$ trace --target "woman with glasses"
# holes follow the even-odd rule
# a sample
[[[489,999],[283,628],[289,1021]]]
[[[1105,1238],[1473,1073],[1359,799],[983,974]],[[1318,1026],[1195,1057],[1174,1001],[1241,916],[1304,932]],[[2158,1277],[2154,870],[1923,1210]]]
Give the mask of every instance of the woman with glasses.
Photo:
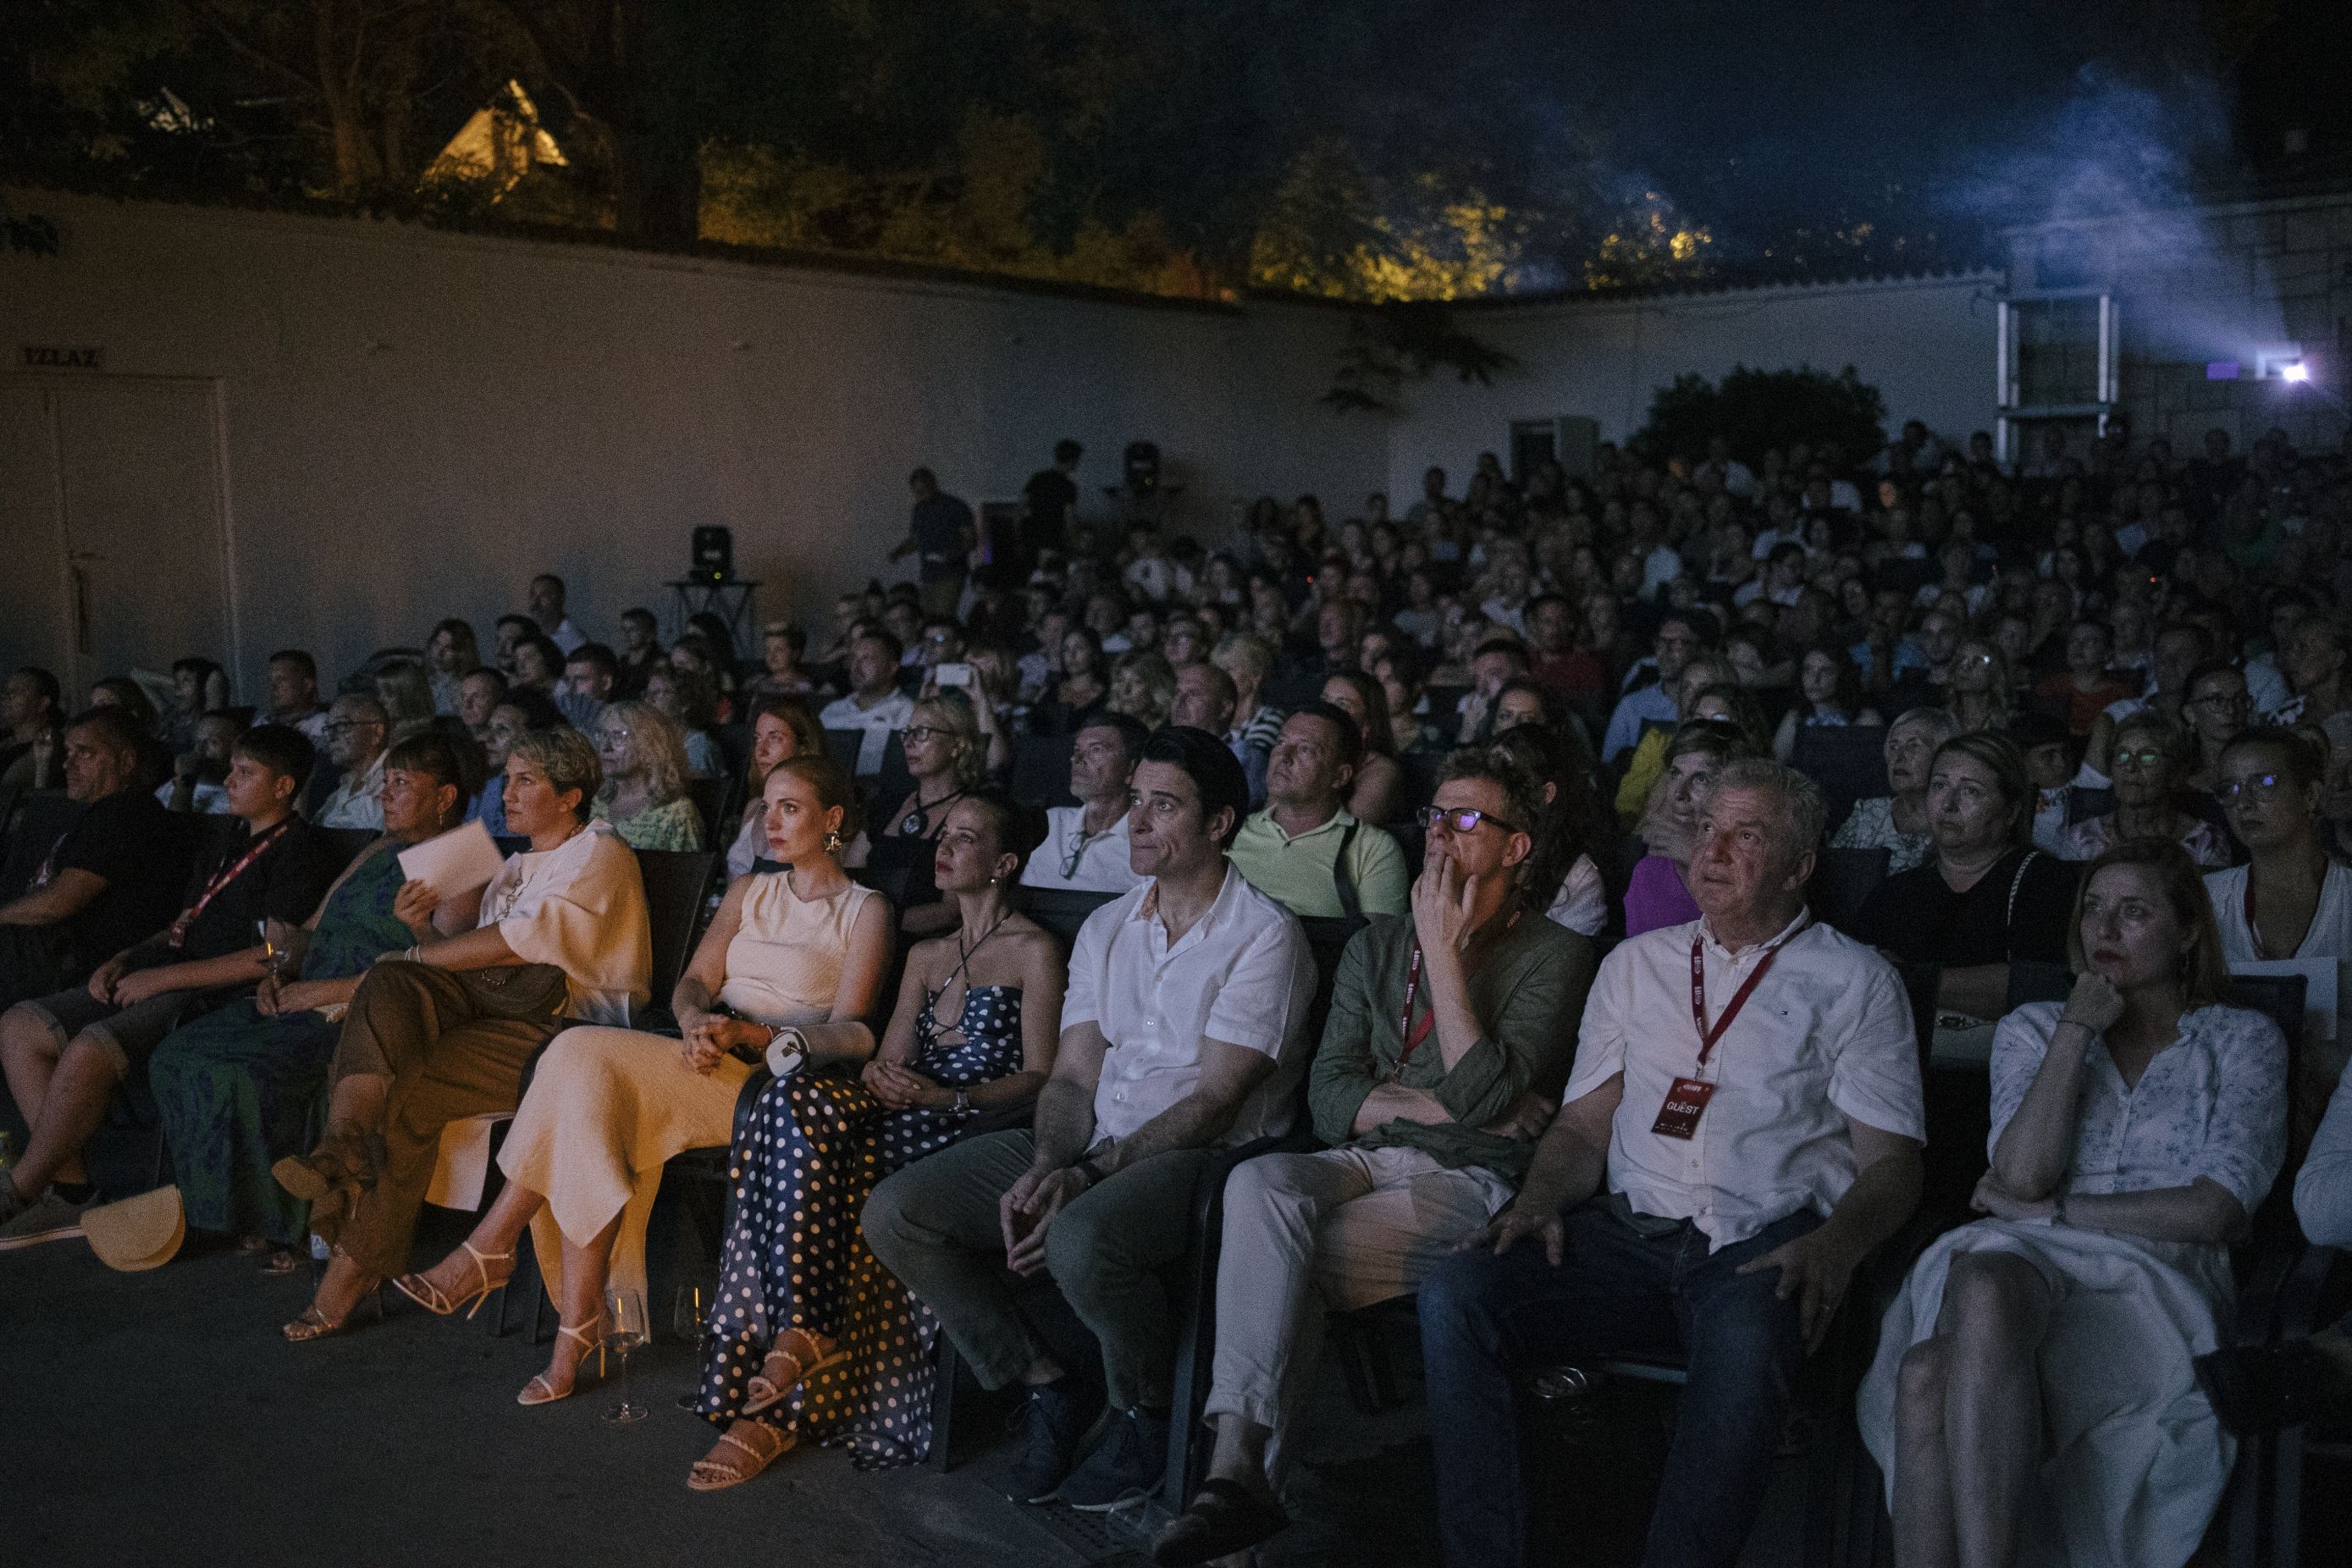
[[[1949,707],[1962,732],[2005,730],[2012,715],[2012,682],[1998,647],[1989,638],[1971,637],[1963,640],[1956,651],[1948,689]]]
[[[1937,748],[1960,729],[1951,711],[1941,708],[1914,708],[1897,717],[1887,730],[1882,749],[1892,795],[1858,801],[1830,842],[1832,848],[1888,848],[1888,875],[1907,871],[1926,862],[1936,847],[1927,824],[1927,795],[1932,760]]]
[[[933,848],[949,807],[981,786],[986,776],[986,743],[969,700],[960,691],[949,691],[917,700],[901,737],[907,766],[915,787],[873,835],[866,868],[890,893],[900,912],[900,930],[910,935],[928,935],[952,929],[957,917],[954,904],[943,901],[932,879]]]
[[[2253,709],[2244,671],[2227,660],[2211,660],[2192,669],[2183,689],[2182,719],[2197,749],[2196,763],[2186,776],[2187,788],[2210,791],[2219,788],[2221,755],[2230,742],[2245,728]]]
[[[2154,837],[2178,841],[2202,870],[2226,868],[2233,858],[2225,837],[2214,825],[2179,809],[2179,786],[2188,745],[2179,729],[2150,710],[2128,715],[2116,725],[2110,765],[2116,800],[2116,810],[2070,826],[2060,842],[2062,858],[2093,861],[2110,848],[2133,838]]]
[[[698,809],[686,792],[687,763],[682,732],[675,722],[648,702],[632,700],[608,704],[596,721],[594,739],[605,783],[593,804],[591,819],[610,822],[632,849],[694,852],[703,847],[702,825]]]
[[[656,666],[648,671],[643,700],[668,717],[681,731],[688,776],[695,778],[719,777],[725,772],[725,763],[709,727],[715,722],[716,690],[699,661],[677,662],[675,658],[668,664]]]
[[[2322,813],[2329,752],[2318,740],[2300,728],[2263,727],[2243,731],[2223,750],[2218,794],[2232,831],[2251,856],[2246,866],[2210,872],[2203,879],[2221,935],[2223,956],[2231,963],[2284,960],[2328,962],[2336,967],[2336,1016],[2333,1029],[2308,1028],[2292,1099],[2303,1134],[2309,1132],[2352,1051],[2352,979],[2345,965],[2352,957],[2352,868],[2331,859],[2324,841],[2328,826]]]

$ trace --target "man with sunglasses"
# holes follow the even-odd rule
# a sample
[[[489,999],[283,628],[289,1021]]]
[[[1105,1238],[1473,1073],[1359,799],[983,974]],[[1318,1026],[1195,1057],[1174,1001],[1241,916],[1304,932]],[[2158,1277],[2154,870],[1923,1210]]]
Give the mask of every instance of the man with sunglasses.
[[[1206,1408],[1218,1431],[1207,1482],[1154,1546],[1158,1563],[1194,1563],[1237,1552],[1276,1533],[1287,1522],[1276,1498],[1286,1449],[1315,1378],[1324,1316],[1404,1295],[1508,1201],[1561,1080],[1597,959],[1591,944],[1528,904],[1518,879],[1543,809],[1542,785],[1504,753],[1481,747],[1454,754],[1423,819],[1429,835],[1409,914],[1375,918],[1344,950],[1307,1098],[1323,1152],[1266,1155],[1240,1166],[1226,1184],[1213,1388]]]
[[[1432,1269],[1418,1291],[1444,1561],[1454,1568],[1515,1568],[1528,1561],[1526,1499],[1515,1426],[1518,1369],[1609,1352],[1681,1353],[1688,1374],[1642,1561],[1651,1568],[1729,1568],[1758,1515],[1801,1361],[1821,1341],[1861,1260],[1904,1223],[1918,1201],[1925,1116],[1911,1010],[1900,977],[1883,957],[1806,915],[1803,900],[1824,810],[1817,785],[1782,763],[1749,759],[1727,765],[1706,798],[1687,879],[1703,918],[1633,937],[1612,951],[1593,983],[1563,1108],[1538,1143],[1517,1196],[1471,1247]]]
[[[1406,907],[1409,876],[1401,848],[1386,830],[1360,822],[1345,809],[1346,795],[1362,759],[1361,733],[1350,714],[1318,699],[1288,717],[1269,759],[1266,776],[1267,806],[1246,819],[1230,851],[1234,865],[1251,884],[1303,918],[1402,914]]]
[[[1029,860],[1021,879],[1024,886],[1085,892],[1124,893],[1140,879],[1130,862],[1129,828],[1129,781],[1149,734],[1140,721],[1127,714],[1104,713],[1073,738],[1069,788],[1080,804],[1047,809],[1047,837]]]

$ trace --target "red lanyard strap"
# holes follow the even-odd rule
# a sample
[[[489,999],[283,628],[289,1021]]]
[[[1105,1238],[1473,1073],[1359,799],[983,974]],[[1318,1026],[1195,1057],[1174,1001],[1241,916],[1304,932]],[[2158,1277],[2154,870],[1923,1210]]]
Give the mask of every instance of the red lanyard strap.
[[[243,856],[210,879],[195,901],[172,926],[171,945],[176,948],[184,944],[187,932],[215,898],[252,866],[291,825],[291,817],[281,821],[257,837]]]
[[[1399,1026],[1402,1045],[1397,1067],[1400,1071],[1411,1059],[1416,1050],[1429,1037],[1434,1026],[1433,1008],[1423,1016],[1417,1027],[1413,1024],[1413,1014],[1424,961],[1423,947],[1416,937],[1411,954],[1406,989]],[[1504,927],[1505,935],[1516,927],[1521,911],[1514,910]],[[1468,967],[1474,971],[1484,953],[1484,949],[1471,958]]]
[[[1692,1007],[1695,1028],[1701,1041],[1697,1062],[1703,1068],[1717,1044],[1738,1017],[1787,942],[1805,929],[1801,925],[1768,949],[1710,1029],[1706,1021],[1706,991],[1703,953],[1704,935],[1695,933],[1690,952]]]

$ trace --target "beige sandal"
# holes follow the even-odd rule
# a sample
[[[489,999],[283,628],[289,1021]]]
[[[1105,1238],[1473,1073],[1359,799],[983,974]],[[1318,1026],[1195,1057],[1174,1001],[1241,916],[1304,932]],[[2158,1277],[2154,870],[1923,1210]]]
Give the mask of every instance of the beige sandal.
[[[849,1360],[832,1337],[816,1335],[796,1327],[788,1329],[764,1358],[760,1373],[748,1383],[743,1415],[756,1415],[782,1402],[797,1387],[823,1373]]]
[[[688,1481],[690,1489],[707,1492],[734,1487],[756,1477],[795,1446],[796,1436],[758,1424],[739,1422],[775,1435],[775,1446],[764,1453],[740,1436],[733,1427],[720,1434],[713,1449],[721,1445],[730,1447],[751,1457],[752,1463],[745,1468],[707,1457],[692,1465]]]
[[[573,1392],[583,1367],[588,1352],[593,1349],[598,1358],[597,1377],[604,1376],[604,1346],[602,1333],[592,1342],[579,1330],[559,1323],[558,1335],[572,1338],[582,1344],[581,1359],[574,1364],[572,1381],[558,1391],[544,1373],[534,1375],[517,1396],[518,1405],[532,1407],[565,1399]],[[590,1324],[601,1323],[602,1312],[588,1321]]]

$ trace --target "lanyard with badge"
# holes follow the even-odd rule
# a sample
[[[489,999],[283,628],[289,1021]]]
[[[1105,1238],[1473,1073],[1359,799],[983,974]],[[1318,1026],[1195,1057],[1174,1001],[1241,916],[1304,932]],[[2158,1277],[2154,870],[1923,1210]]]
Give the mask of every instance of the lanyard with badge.
[[[1416,937],[1410,954],[1407,982],[1400,1021],[1401,1050],[1397,1063],[1389,1075],[1391,1081],[1400,1077],[1417,1049],[1433,1031],[1435,1019],[1433,1008],[1423,1016],[1418,1027],[1414,1027],[1413,1017],[1424,961],[1423,949]],[[1506,936],[1517,926],[1521,911],[1514,910],[1504,925],[1503,931]],[[1467,967],[1474,972],[1478,962],[1475,957]],[[1478,957],[1483,958],[1485,950],[1482,945]]]
[[[1695,932],[1690,952],[1692,1008],[1695,1029],[1701,1040],[1696,1067],[1703,1071],[1715,1047],[1741,1012],[1787,942],[1802,931],[1802,925],[1767,950],[1711,1027],[1706,1023],[1706,991],[1702,935]],[[1717,1087],[1714,1081],[1686,1076],[1675,1078],[1651,1131],[1654,1134],[1687,1140],[1695,1137],[1698,1122]]]

